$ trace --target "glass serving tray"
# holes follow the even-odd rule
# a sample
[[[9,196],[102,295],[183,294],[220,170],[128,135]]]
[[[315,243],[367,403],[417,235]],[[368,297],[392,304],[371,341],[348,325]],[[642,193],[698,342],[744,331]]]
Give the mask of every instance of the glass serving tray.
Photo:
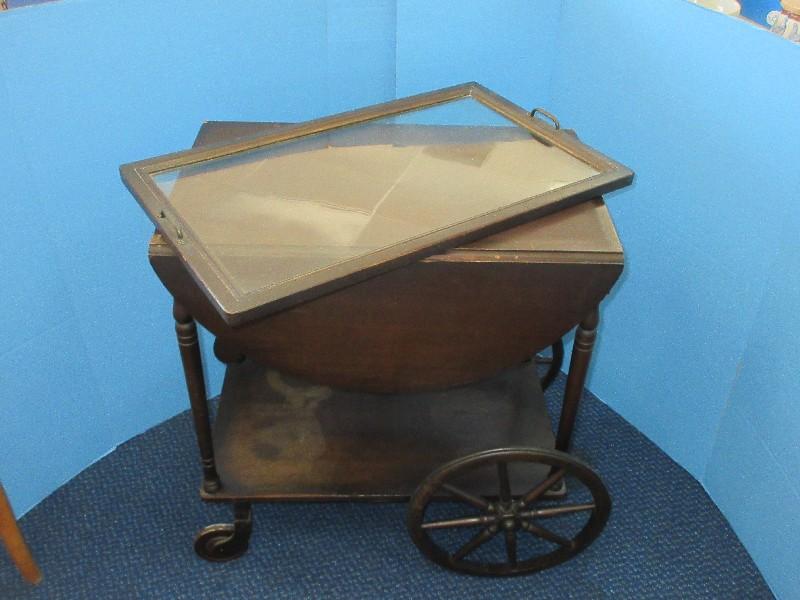
[[[122,165],[122,179],[185,263],[226,322],[235,326],[456,245],[470,241],[631,183],[633,172],[473,82],[280,129],[276,132]]]

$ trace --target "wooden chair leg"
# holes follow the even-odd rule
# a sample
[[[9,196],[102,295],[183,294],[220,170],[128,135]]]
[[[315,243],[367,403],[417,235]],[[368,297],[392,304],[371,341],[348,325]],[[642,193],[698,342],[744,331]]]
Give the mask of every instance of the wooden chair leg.
[[[24,578],[32,584],[38,584],[42,578],[41,572],[34,560],[18,526],[9,502],[3,488],[0,483],[0,537],[10,556]]]

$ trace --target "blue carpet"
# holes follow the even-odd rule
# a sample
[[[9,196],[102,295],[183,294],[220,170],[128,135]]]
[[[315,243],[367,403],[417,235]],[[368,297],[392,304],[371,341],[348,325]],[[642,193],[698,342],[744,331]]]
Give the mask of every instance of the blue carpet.
[[[203,525],[231,520],[229,507],[203,504],[198,498],[199,466],[189,413],[182,414],[133,439],[56,491],[23,518],[20,523],[45,576],[39,588],[28,587],[17,575],[7,557],[0,551],[0,599],[96,599],[159,598],[200,600],[206,598],[580,598],[760,599],[773,597],[750,558],[714,504],[695,480],[615,413],[588,393],[581,410],[575,438],[576,453],[601,474],[615,502],[606,530],[594,544],[573,560],[550,570],[519,578],[486,579],[454,574],[427,562],[410,542],[404,527],[405,504],[256,504],[250,551],[238,561],[214,565],[197,558],[192,549],[192,537]],[[557,414],[564,381],[563,375],[547,393],[552,414]]]

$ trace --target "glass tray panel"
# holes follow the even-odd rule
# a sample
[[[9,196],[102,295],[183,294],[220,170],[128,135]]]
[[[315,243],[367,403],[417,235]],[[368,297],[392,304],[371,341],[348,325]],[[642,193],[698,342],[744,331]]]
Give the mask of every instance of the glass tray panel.
[[[599,171],[555,146],[546,144],[470,96],[430,108],[285,142],[156,174],[155,182],[184,221],[190,235],[201,244],[238,294],[246,294],[276,285],[347,260],[495,210],[521,200],[596,175]]]

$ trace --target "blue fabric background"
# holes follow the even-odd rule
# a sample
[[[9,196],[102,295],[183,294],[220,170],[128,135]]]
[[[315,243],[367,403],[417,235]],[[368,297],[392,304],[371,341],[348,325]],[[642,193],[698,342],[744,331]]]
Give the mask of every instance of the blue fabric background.
[[[0,13],[3,60],[0,64],[0,172],[4,212],[0,227],[0,301],[1,455],[0,476],[20,514],[121,442],[175,414],[186,405],[173,338],[169,298],[147,266],[144,251],[152,227],[121,184],[116,170],[120,163],[187,147],[203,119],[299,120],[465,80],[478,80],[525,107],[544,105],[588,142],[637,170],[636,185],[608,199],[628,254],[627,272],[608,303],[590,388],[702,481],[726,515],[776,592],[788,598],[800,585],[791,557],[800,555],[800,524],[791,509],[800,499],[798,484],[800,409],[797,403],[795,299],[798,173],[792,161],[800,134],[799,87],[791,84],[800,49],[756,27],[677,0],[655,2],[388,0],[358,3],[336,0],[200,3],[193,1],[66,0]],[[210,391],[218,390],[221,369],[209,359]]]

